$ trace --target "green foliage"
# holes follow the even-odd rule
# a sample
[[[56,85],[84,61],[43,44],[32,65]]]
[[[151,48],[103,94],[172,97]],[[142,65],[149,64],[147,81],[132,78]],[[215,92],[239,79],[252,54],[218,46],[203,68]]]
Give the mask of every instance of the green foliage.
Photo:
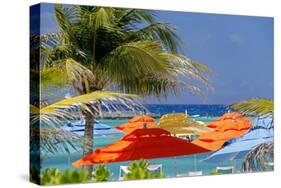
[[[274,104],[272,100],[261,98],[257,98],[255,99],[251,99],[239,102],[232,105],[230,107],[234,110],[246,115],[253,116],[260,116],[262,117],[273,116],[274,106]]]
[[[112,177],[112,173],[109,170],[105,165],[97,165],[99,166],[95,166],[94,169],[93,174],[93,178],[95,182],[107,181],[110,177],[111,175]]]
[[[98,90],[103,90],[113,85],[125,92],[146,95],[154,95],[159,96],[168,92],[184,88],[197,93],[201,91],[199,87],[186,79],[179,81],[179,76],[195,79],[200,81],[210,88],[209,80],[206,77],[208,70],[205,66],[181,55],[177,54],[181,42],[176,32],[176,28],[170,24],[155,21],[153,11],[130,9],[99,7],[73,6],[65,7],[61,5],[56,5],[55,10],[56,21],[59,27],[58,35],[53,33],[41,36],[43,45],[45,50],[46,60],[44,68],[57,67],[64,69],[60,72],[65,72],[70,83],[79,94],[83,94]],[[55,84],[60,83],[60,80],[50,78],[51,74],[47,74],[45,79]]]
[[[61,184],[74,183],[89,182],[89,175],[87,171],[79,170],[74,170],[72,169],[64,171],[60,171],[59,169],[55,168],[50,168],[46,169],[40,173],[40,181],[42,185],[50,185]]]
[[[217,170],[218,169],[213,169],[210,173],[210,175],[218,175],[219,174]]]
[[[155,173],[151,172],[147,169],[149,165],[149,162],[145,160],[138,160],[140,161],[132,162],[128,168],[128,169],[130,172],[124,175],[124,179],[127,180],[145,179],[158,178],[163,178],[166,176],[162,173]]]
[[[40,184],[40,173],[38,169],[34,166],[30,166],[29,178],[31,182],[38,184]]]

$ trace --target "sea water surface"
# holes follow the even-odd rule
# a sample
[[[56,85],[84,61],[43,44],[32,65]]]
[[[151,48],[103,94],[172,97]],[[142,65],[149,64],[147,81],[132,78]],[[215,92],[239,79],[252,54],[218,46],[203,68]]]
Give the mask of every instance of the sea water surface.
[[[192,171],[202,171],[204,175],[209,175],[213,169],[214,169],[218,166],[227,166],[232,165],[232,161],[228,161],[217,163],[211,163],[203,162],[202,160],[211,154],[210,152],[208,153],[185,156],[170,157],[166,158],[153,159],[149,160],[150,164],[162,164],[163,172],[167,177],[174,177],[185,174]],[[163,114],[175,112],[180,112],[184,113],[186,111],[194,120],[201,121],[208,123],[215,120],[215,119],[223,114],[228,111],[227,106],[223,105],[159,105],[146,105],[147,109],[152,113],[159,114]],[[44,156],[42,163],[42,169],[49,168],[58,168],[62,170],[72,168],[71,163],[81,158],[82,156],[82,151],[78,151],[70,154],[58,153],[54,155],[50,154]],[[94,148],[96,149],[107,145],[120,139],[124,135],[114,136],[94,136]],[[112,163],[106,164],[107,166],[113,174],[110,180],[118,180],[121,165],[128,165],[132,162],[130,161],[126,162],[122,162]],[[128,121],[130,119],[114,119],[116,120],[108,119],[99,120],[99,121],[112,127],[115,127]],[[235,168],[239,171],[241,164],[241,160],[237,160],[235,164],[236,164]]]

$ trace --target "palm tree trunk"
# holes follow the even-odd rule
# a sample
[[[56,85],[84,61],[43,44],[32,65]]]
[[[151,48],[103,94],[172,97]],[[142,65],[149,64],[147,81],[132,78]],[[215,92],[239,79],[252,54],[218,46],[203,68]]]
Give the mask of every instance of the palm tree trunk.
[[[83,145],[83,156],[85,156],[91,154],[93,151],[93,143],[94,139],[93,139],[94,121],[94,114],[93,114],[88,111],[84,111],[83,114],[84,114],[85,122],[84,142]],[[91,165],[87,166],[85,166],[85,170],[87,170],[89,172],[89,176],[91,176],[93,170],[93,166]]]

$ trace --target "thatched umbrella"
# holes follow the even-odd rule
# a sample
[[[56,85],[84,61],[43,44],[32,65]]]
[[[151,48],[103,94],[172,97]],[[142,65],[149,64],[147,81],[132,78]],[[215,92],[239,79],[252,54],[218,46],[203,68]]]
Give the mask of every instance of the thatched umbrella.
[[[164,129],[170,132],[171,134],[176,135],[180,134],[193,135],[199,135],[197,134],[208,132],[212,130],[210,129],[204,125],[195,121],[193,121],[188,119],[184,120],[170,119],[168,120],[166,120],[160,121],[157,127]]]
[[[171,134],[176,135],[199,135],[197,134],[208,132],[212,130],[210,129],[203,124],[189,119],[189,115],[188,114],[180,113],[173,113],[164,115],[160,118],[160,121],[157,126],[158,127],[164,129],[170,132]]]

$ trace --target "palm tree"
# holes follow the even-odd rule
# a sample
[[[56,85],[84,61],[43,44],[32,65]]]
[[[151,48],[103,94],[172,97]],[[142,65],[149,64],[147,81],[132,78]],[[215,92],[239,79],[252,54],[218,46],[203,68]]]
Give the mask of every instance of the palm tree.
[[[211,87],[206,76],[208,70],[206,66],[196,62],[182,55],[178,54],[180,40],[176,33],[175,27],[170,24],[165,23],[161,23],[155,20],[155,16],[153,12],[146,10],[100,7],[76,6],[69,6],[55,5],[55,12],[56,19],[59,29],[59,33],[51,33],[41,36],[41,40],[42,48],[41,53],[43,61],[42,66],[47,73],[45,76],[50,78],[57,83],[60,81],[73,87],[79,96],[94,92],[114,89],[122,92],[143,95],[165,96],[170,92],[176,94],[179,89],[187,89],[193,93],[198,93],[202,94],[201,88],[184,79],[179,79],[185,77],[198,80],[205,84],[209,89]],[[84,155],[90,154],[93,150],[93,122],[99,111],[99,102],[93,105],[85,104],[81,109],[86,122],[85,126],[84,145]]]
[[[242,172],[251,172],[258,171],[262,170],[262,171],[270,169],[271,167],[267,166],[269,162],[273,161],[274,146],[274,142],[267,142],[269,143],[264,143],[259,145],[253,150],[247,154],[242,164],[241,171]],[[251,99],[243,101],[233,104],[230,106],[232,109],[241,113],[248,116],[260,117],[264,117],[264,118],[268,117],[273,118],[274,114],[274,104],[272,100],[261,98],[257,98],[255,99]],[[273,125],[273,120],[272,123]]]

